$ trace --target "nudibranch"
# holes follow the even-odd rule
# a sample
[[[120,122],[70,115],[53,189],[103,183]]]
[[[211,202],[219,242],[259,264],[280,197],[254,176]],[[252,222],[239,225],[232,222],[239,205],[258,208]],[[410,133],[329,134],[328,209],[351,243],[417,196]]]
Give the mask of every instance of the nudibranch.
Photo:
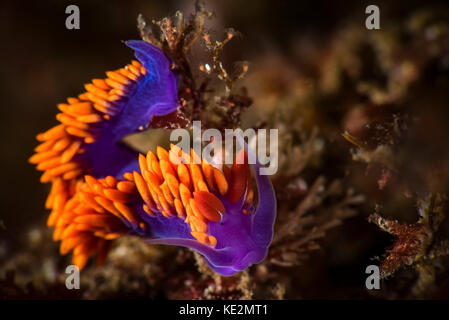
[[[145,157],[119,142],[123,137],[147,127],[154,115],[161,116],[175,111],[177,107],[178,78],[170,69],[170,61],[160,49],[144,41],[127,41],[127,45],[135,51],[136,60],[123,68],[106,73],[107,79],[95,79],[85,86],[86,92],[59,105],[58,125],[36,137],[40,142],[30,160],[42,172],[41,183],[51,182],[51,189],[45,205],[51,211],[46,224],[54,228],[53,239],[61,242],[59,252],[63,255],[73,251],[72,262],[82,270],[90,257],[96,255],[96,264],[101,264],[106,258],[111,241],[124,235],[142,236],[148,243],[174,245],[188,247],[200,253],[215,272],[224,275],[231,275],[263,260],[271,243],[276,210],[276,200],[269,178],[259,174],[260,164],[249,165],[246,155],[252,152],[241,138],[240,142],[244,147],[231,167],[224,165],[218,168],[200,159],[193,151],[187,154],[173,144],[168,151],[159,146],[155,153],[149,151]],[[253,206],[254,194],[251,171],[252,166],[257,188],[257,209]]]

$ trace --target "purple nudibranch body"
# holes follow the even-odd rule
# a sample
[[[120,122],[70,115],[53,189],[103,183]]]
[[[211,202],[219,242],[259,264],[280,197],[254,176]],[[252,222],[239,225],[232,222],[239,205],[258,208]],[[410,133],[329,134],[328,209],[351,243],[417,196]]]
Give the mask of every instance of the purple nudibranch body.
[[[148,243],[182,246],[190,248],[200,253],[215,272],[227,276],[231,275],[265,259],[272,238],[276,211],[276,198],[269,178],[259,174],[261,165],[257,160],[254,165],[235,163],[230,167],[224,165],[220,168],[214,167],[204,160],[194,164],[195,153],[186,154],[174,145],[168,151],[158,146],[156,154],[149,150],[146,156],[138,153],[119,141],[126,136],[148,127],[153,116],[162,116],[174,112],[178,107],[178,75],[170,70],[171,62],[160,49],[144,41],[127,41],[126,45],[133,49],[138,60],[124,68],[107,73],[108,79],[95,79],[86,86],[87,91],[76,98],[69,98],[68,103],[59,105],[61,112],[57,117],[61,124],[36,137],[41,143],[36,149],[36,154],[29,160],[44,172],[41,182],[52,182],[52,189],[45,205],[52,210],[47,225],[55,227],[54,240],[61,240],[61,255],[73,250],[73,263],[83,268],[90,256],[97,254],[97,263],[102,263],[106,257],[110,241],[126,234],[144,237]],[[252,152],[242,138],[238,137],[239,144],[244,148],[236,157],[244,157]],[[253,205],[252,172],[257,186],[257,206]],[[173,161],[176,157],[183,160],[179,163]]]

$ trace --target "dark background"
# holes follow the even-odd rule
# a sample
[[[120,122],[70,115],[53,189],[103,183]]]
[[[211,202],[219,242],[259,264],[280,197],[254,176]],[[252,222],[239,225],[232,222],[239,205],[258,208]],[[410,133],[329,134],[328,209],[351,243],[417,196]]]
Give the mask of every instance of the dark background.
[[[44,209],[44,203],[49,187],[39,183],[40,174],[27,161],[36,145],[35,135],[56,124],[56,104],[83,91],[83,84],[95,77],[102,77],[106,71],[128,63],[132,57],[132,53],[121,41],[139,38],[136,26],[136,17],[141,12],[147,19],[164,17],[178,10],[192,12],[193,1],[151,1],[147,0],[113,1],[54,1],[0,1],[0,12],[1,65],[0,74],[0,141],[2,177],[0,191],[0,216],[5,228],[0,227],[0,242],[7,242],[10,251],[20,250],[22,237],[31,226],[44,223],[47,214]],[[421,7],[445,8],[445,1],[431,3],[422,1],[283,1],[238,0],[226,1],[206,1],[206,7],[216,13],[208,27],[216,31],[230,26],[243,33],[243,38],[230,45],[224,61],[234,59],[251,61],[271,50],[280,54],[293,61],[291,67],[300,71],[308,69],[300,61],[296,61],[299,39],[313,38],[317,42],[327,43],[339,28],[349,23],[358,23],[364,29],[365,9],[368,4],[377,4],[381,9],[381,25],[390,19],[399,21],[409,13]],[[326,261],[326,266],[314,272],[327,274],[324,284],[310,285],[309,296],[314,297],[339,297],[339,289],[346,288],[344,297],[360,297],[359,289],[353,296],[351,288],[359,287],[364,276],[363,270],[373,256],[381,254],[391,238],[366,222],[366,213],[348,221],[348,226],[340,230],[356,230],[362,239],[363,249],[354,250],[354,255],[350,257],[334,257],[338,252],[338,243],[320,255]],[[81,30],[67,30],[65,26],[65,7],[70,4],[78,5],[81,12]],[[327,288],[326,292],[316,293],[321,285]]]

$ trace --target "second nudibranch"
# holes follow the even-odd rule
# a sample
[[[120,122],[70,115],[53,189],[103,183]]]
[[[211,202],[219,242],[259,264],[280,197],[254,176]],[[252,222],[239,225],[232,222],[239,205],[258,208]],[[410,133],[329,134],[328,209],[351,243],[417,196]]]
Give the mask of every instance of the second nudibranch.
[[[62,112],[56,116],[60,124],[37,137],[41,142],[30,162],[37,164],[38,169],[44,171],[40,181],[53,183],[45,206],[52,210],[47,224],[55,228],[53,236],[55,241],[61,241],[60,251],[63,255],[73,250],[73,263],[83,268],[91,256],[97,255],[97,263],[103,263],[112,240],[127,234],[141,236],[151,243],[174,245],[189,247],[201,253],[213,270],[223,275],[231,275],[263,260],[272,238],[276,207],[275,195],[268,177],[259,175],[260,164],[252,166],[240,160],[230,167],[217,168],[204,161],[194,164],[195,153],[185,154],[175,146],[168,151],[160,147],[144,156],[120,144],[120,139],[147,126],[154,115],[164,115],[174,111],[177,106],[177,77],[170,69],[170,62],[159,49],[143,41],[130,41],[126,44],[133,49],[138,60],[124,68],[107,73],[107,79],[96,79],[85,87],[87,92],[58,106]],[[251,168],[254,168],[258,203],[255,210]],[[238,156],[242,160],[247,159],[242,151]],[[250,153],[245,143],[241,142]]]

